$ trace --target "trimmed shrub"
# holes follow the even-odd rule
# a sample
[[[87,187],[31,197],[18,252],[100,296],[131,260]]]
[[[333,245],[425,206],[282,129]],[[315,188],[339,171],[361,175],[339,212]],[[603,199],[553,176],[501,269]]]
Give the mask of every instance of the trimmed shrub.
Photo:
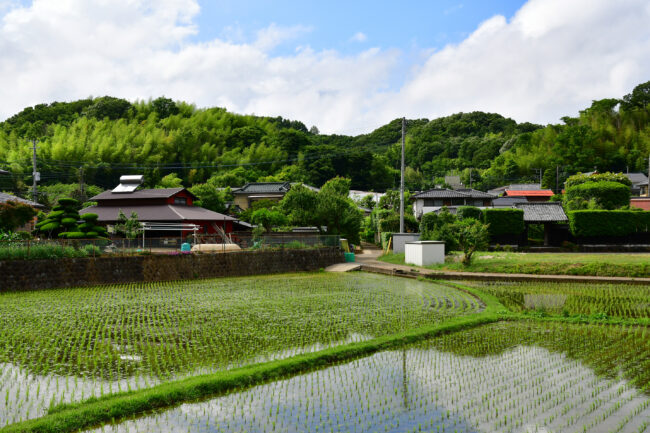
[[[601,237],[621,237],[650,232],[650,211],[604,210],[576,210],[568,213],[570,228],[572,234],[578,238]]]
[[[98,219],[98,215],[94,213],[85,213],[87,214],[80,215],[80,218],[85,221],[88,222],[93,222],[97,220]]]
[[[565,196],[565,203],[568,210],[578,210],[590,207],[589,202],[592,201],[600,208],[610,210],[617,209],[629,205],[630,201],[630,191],[629,187],[619,182],[607,181],[602,181],[598,182],[588,182],[580,184],[567,188]]]
[[[615,173],[607,172],[605,173],[596,173],[589,175],[580,173],[569,177],[565,182],[565,189],[567,189],[582,184],[593,182],[600,182],[604,181],[611,182],[616,182],[624,185],[629,188],[631,186],[631,182],[625,174],[621,173]]]
[[[483,212],[485,224],[489,225],[488,229],[490,236],[515,235],[520,235],[525,230],[525,226],[523,217],[524,213],[522,209],[514,209],[506,208],[504,209],[485,209]]]
[[[49,231],[58,230],[60,227],[60,223],[55,221],[53,221],[46,224],[45,224],[39,228],[40,230],[45,232]]]
[[[59,205],[60,205],[64,207],[75,207],[79,205],[79,203],[77,200],[70,198],[62,198],[58,200]]]
[[[387,217],[379,221],[379,227],[381,232],[399,232],[400,224],[400,218],[399,214],[392,214]],[[404,214],[404,228],[406,232],[417,232],[419,227],[416,218],[411,214]]]
[[[434,212],[428,212],[430,213],[423,214],[420,221],[420,233],[430,232],[434,230],[438,223],[438,215]]]
[[[61,219],[61,224],[67,226],[77,225],[76,224],[77,220],[74,218],[68,217]]]
[[[483,221],[483,215],[482,210],[477,207],[471,206],[462,206],[457,209],[457,216],[461,219],[465,219],[470,218],[475,219],[479,221]]]

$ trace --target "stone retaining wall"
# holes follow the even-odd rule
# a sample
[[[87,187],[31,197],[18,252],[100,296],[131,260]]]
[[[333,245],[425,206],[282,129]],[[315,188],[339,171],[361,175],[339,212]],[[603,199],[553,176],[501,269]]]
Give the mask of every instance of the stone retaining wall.
[[[343,252],[337,248],[320,248],[318,249],[291,249],[267,251],[246,251],[230,253],[170,256],[158,255],[64,259],[0,261],[0,291],[14,291],[135,282],[181,280],[203,278],[239,276],[317,270],[343,261]]]

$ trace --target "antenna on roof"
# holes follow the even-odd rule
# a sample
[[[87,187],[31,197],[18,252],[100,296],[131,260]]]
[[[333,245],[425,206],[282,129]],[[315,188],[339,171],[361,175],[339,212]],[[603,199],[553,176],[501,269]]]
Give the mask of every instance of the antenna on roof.
[[[120,183],[117,187],[112,190],[113,193],[131,193],[135,191],[137,187],[141,185],[143,182],[144,175],[126,175],[120,177]]]

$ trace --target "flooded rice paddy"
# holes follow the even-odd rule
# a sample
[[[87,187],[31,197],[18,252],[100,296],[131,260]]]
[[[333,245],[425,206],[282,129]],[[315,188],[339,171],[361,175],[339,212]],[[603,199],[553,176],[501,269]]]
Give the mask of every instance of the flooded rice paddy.
[[[0,427],[19,421],[44,415],[51,406],[122,391],[147,388],[163,382],[258,362],[282,358],[353,341],[360,341],[442,321],[450,317],[480,312],[484,307],[480,301],[464,292],[437,284],[377,275],[320,273],[194,281],[152,283],[0,294]]]
[[[388,351],[354,361],[233,393],[207,401],[188,404],[114,425],[106,425],[94,431],[116,432],[494,432],[645,432],[650,424],[650,398],[644,391],[650,382],[650,347],[645,328],[529,322],[505,322],[442,336],[402,350]]]

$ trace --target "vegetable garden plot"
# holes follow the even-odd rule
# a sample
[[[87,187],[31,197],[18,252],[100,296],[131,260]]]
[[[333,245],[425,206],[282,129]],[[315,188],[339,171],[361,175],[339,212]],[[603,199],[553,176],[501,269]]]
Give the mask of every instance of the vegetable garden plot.
[[[320,273],[193,281],[152,283],[0,294],[0,426],[43,415],[50,406],[120,391],[146,388],[165,381],[293,355],[347,342],[363,340],[441,321],[446,318],[480,311],[484,306],[477,299],[459,290],[431,283],[370,274],[342,274]]]
[[[384,352],[348,363],[233,393],[205,402],[186,404],[160,413],[99,428],[95,432],[409,432],[645,432],[650,424],[650,398],[637,389],[648,384],[648,364],[632,362],[650,359],[648,346],[636,346],[643,338],[643,331],[636,329],[520,323],[502,323],[447,335],[403,350]],[[591,337],[604,337],[602,349],[594,342],[586,342]],[[608,364],[609,377],[598,374]],[[617,359],[616,352],[631,353]]]
[[[502,304],[511,310],[517,312],[532,310],[542,310],[550,313],[576,315],[580,314],[589,315],[605,315],[614,317],[633,318],[650,317],[650,287],[639,285],[620,285],[598,284],[568,283],[473,282],[465,283],[497,297]]]

